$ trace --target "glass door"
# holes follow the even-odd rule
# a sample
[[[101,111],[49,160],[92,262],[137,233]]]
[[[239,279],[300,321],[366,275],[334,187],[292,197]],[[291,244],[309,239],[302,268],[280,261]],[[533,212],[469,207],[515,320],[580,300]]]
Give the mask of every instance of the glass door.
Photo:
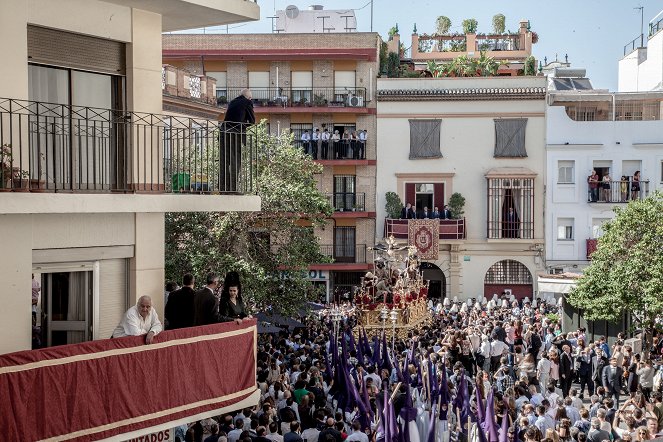
[[[74,272],[64,272],[42,273],[42,294],[43,298],[42,315],[42,341],[47,347],[84,342],[91,340],[91,314],[93,290],[93,271],[76,271]]]

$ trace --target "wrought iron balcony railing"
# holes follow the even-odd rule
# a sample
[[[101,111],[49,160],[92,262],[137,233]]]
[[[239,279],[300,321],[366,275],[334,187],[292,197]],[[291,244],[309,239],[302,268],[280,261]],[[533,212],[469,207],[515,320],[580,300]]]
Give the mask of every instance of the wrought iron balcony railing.
[[[335,107],[362,108],[366,106],[366,89],[354,87],[300,88],[268,87],[270,88],[250,88],[251,90],[254,107]],[[240,95],[244,87],[228,87],[225,96],[221,95],[217,97],[217,104],[223,105]]]
[[[360,211],[362,212],[366,210],[365,201],[365,193],[339,192],[327,194],[326,195],[335,211],[340,212]]]
[[[305,141],[301,140],[294,140],[294,144],[298,146],[315,160],[361,160],[366,159],[366,141],[349,139],[343,139],[335,141],[330,139],[329,141],[315,140]]]
[[[252,194],[257,191],[257,136],[252,127],[237,123],[224,123],[181,117],[0,98],[0,190],[72,192],[157,192],[233,193]]]
[[[320,245],[320,251],[322,255],[327,256],[333,259],[335,263],[366,263],[366,244],[342,243],[331,245]]]
[[[626,180],[624,181],[612,181],[606,182],[600,181],[594,184],[588,182],[588,190],[587,199],[588,203],[627,203],[632,200],[640,200],[646,198],[649,194],[649,181],[639,181],[635,182]]]

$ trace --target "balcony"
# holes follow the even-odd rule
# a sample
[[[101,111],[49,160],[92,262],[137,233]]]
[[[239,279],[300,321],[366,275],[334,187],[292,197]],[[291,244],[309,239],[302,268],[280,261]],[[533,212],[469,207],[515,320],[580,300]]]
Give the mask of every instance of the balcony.
[[[299,147],[303,152],[309,155],[316,161],[320,161],[326,165],[364,165],[375,164],[375,160],[366,160],[366,142],[358,140],[340,140],[336,141],[330,140],[325,143],[322,141],[304,141],[295,139],[293,141],[294,145]]]
[[[460,219],[436,219],[439,223],[439,240],[461,240],[465,239],[466,232],[465,225],[465,218]],[[409,224],[410,220],[404,219],[395,219],[385,218],[384,235],[386,237],[393,236],[398,239],[407,239],[409,234]]]
[[[336,193],[330,193],[325,195],[334,209],[336,215],[342,213],[346,213],[351,216],[362,216],[356,213],[358,212],[366,212],[365,197],[365,193],[361,192],[361,193],[338,192]]]
[[[635,38],[624,46],[623,56],[624,55],[625,56],[633,52],[637,49],[644,48],[644,34],[640,34]]]
[[[596,251],[598,243],[598,239],[587,239],[586,242],[586,256],[587,260],[591,260],[591,255]]]
[[[146,345],[142,336],[98,340],[84,343],[0,355],[0,391],[4,395],[0,405],[0,425],[7,440],[129,440],[149,433],[173,428],[176,421],[197,420],[257,405],[261,394],[256,388],[256,320],[251,320],[238,325],[233,322],[161,332],[150,346]],[[223,376],[209,376],[209,373],[223,373]],[[230,354],[234,356],[218,358]]]
[[[625,204],[633,200],[641,200],[646,198],[649,194],[649,180],[646,181],[639,181],[639,190],[633,190],[633,182],[629,181],[609,181],[609,188],[604,188],[605,183],[601,182],[597,183],[595,190],[588,184],[587,202],[592,203]]]
[[[520,34],[508,34],[506,35],[476,35],[475,50],[478,51],[520,51],[524,41]]]
[[[120,193],[250,195],[257,193],[257,137],[252,128],[242,124],[226,123],[164,115],[74,106],[0,98],[0,140],[2,147],[0,154],[0,191],[114,194]]]
[[[282,112],[284,108],[289,112],[310,112],[324,107],[328,112],[341,111],[366,111],[366,88],[333,87],[329,88],[310,88],[302,89],[285,87],[271,88],[251,88],[255,112],[259,113],[266,112]],[[217,102],[219,106],[225,106],[231,100],[240,95],[244,87],[232,87],[222,91],[217,88]]]
[[[334,245],[320,245],[320,250],[321,254],[330,258],[333,260],[332,268],[338,268],[338,266],[333,266],[333,264],[366,264],[366,244],[336,244]]]

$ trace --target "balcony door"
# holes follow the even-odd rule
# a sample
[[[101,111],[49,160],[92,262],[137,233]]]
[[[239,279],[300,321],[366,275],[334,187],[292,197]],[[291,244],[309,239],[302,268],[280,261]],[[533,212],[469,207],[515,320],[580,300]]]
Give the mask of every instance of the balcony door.
[[[344,263],[352,263],[356,262],[356,227],[336,227],[334,230],[334,258],[335,262]]]
[[[123,77],[35,64],[29,64],[29,97],[30,103],[27,124],[29,136],[29,166],[21,166],[25,170],[29,170],[31,179],[42,181],[45,188],[51,190],[72,190],[99,191],[123,188],[125,177],[123,170],[127,159],[124,147],[125,133],[123,114],[118,114],[111,109],[123,109],[124,81]]]
[[[92,316],[93,284],[93,270],[45,273],[41,273],[42,285],[42,344],[48,347],[85,342],[91,340],[92,334],[91,326]]]
[[[353,209],[357,203],[356,198],[356,176],[352,175],[334,175],[334,198],[333,202],[335,211],[349,211]]]

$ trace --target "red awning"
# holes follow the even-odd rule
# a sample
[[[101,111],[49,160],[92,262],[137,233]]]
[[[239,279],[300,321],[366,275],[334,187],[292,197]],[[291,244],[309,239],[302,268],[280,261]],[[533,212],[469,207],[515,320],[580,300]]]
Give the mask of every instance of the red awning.
[[[222,409],[230,410],[247,406],[246,400],[256,396],[256,321],[239,324],[227,323],[163,332],[156,337],[152,345],[144,345],[144,337],[127,337],[0,355],[0,425],[7,440],[97,440],[148,428],[153,429]]]

